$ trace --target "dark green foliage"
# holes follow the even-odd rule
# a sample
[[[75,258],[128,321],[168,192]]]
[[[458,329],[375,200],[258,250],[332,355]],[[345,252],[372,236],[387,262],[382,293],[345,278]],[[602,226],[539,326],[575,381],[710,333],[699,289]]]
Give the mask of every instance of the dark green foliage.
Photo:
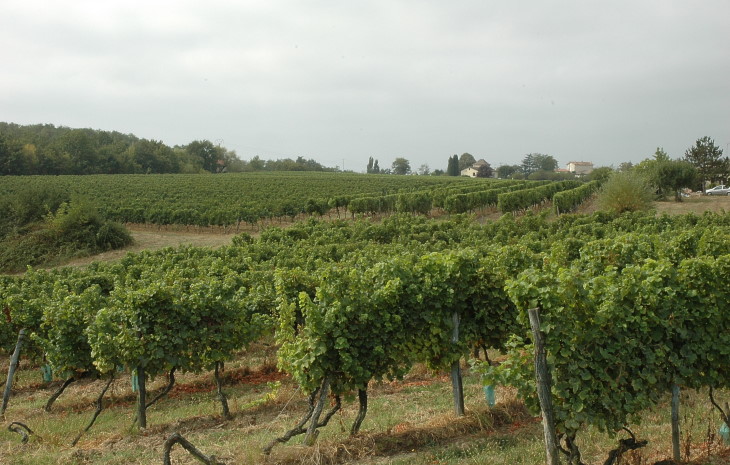
[[[123,247],[132,243],[131,235],[122,225],[104,220],[93,206],[83,199],[77,198],[70,202],[62,202],[53,209],[46,203],[41,203],[43,199],[58,200],[54,195],[45,195],[41,194],[33,201],[15,203],[23,207],[9,210],[17,214],[10,218],[18,218],[17,223],[11,223],[4,228],[7,232],[0,242],[0,270],[11,271],[20,271],[26,267],[53,263],[63,258],[96,253]],[[34,199],[32,195],[19,198]],[[31,219],[29,223],[24,223],[27,219]]]
[[[592,181],[576,188],[555,193],[553,197],[553,204],[558,214],[571,212],[597,191],[600,186],[599,181]]]
[[[198,140],[181,147],[171,147],[159,141],[142,139],[130,134],[90,129],[76,129],[48,124],[24,125],[0,122],[0,175],[59,175],[179,173],[214,173],[232,171],[336,171],[336,168],[328,168],[311,159],[306,161],[302,156],[296,159],[264,160],[255,157],[248,162],[239,160],[234,152],[206,140]]]
[[[459,157],[455,154],[449,158],[446,173],[449,176],[460,176],[459,161]]]
[[[21,150],[17,143],[11,142],[7,136],[0,134],[0,175],[7,175],[25,172],[24,161]]]
[[[576,188],[582,184],[578,181],[561,181],[541,185],[537,187],[499,194],[497,203],[499,210],[503,213],[512,213],[525,210],[551,200],[554,194],[558,192]]]
[[[554,171],[558,166],[558,164],[554,157],[545,154],[535,153],[530,153],[525,156],[522,161],[521,170],[527,177],[532,173],[539,171]]]
[[[611,167],[599,167],[592,170],[590,174],[587,175],[584,179],[587,181],[597,181],[602,184],[609,178],[614,171]],[[618,171],[623,171],[622,169]]]
[[[393,174],[400,175],[405,175],[411,173],[411,169],[410,164],[408,160],[402,157],[398,157],[393,161],[391,169]]]
[[[668,194],[673,195],[676,201],[681,201],[682,199],[680,192],[682,188],[690,188],[697,185],[698,173],[694,166],[687,162],[683,161],[674,161],[673,160],[658,163],[655,170],[655,174],[658,186],[660,187],[662,194],[666,196]]]
[[[13,193],[5,195],[0,201],[0,239],[6,235],[20,230],[30,224],[43,220],[48,214],[57,210],[61,204],[70,200],[70,196],[57,188],[44,186],[38,188],[25,186]]]
[[[464,153],[459,157],[458,162],[458,164],[459,172],[465,169],[471,167],[475,162],[476,164],[476,160],[473,155],[472,155],[468,153]]]
[[[131,244],[133,240],[128,230],[122,225],[120,223],[105,221],[98,229],[96,233],[96,246],[98,250],[103,251],[118,249]]]
[[[494,175],[494,171],[489,163],[485,163],[479,167],[477,173],[476,172],[476,177],[483,178],[490,178]]]
[[[694,165],[686,161],[674,160],[669,159],[667,155],[661,149],[657,149],[654,159],[647,159],[638,164],[634,169],[647,178],[660,197],[664,199],[671,195],[677,201],[681,201],[681,188],[696,188],[700,183],[698,172]]]
[[[497,177],[501,179],[507,179],[512,177],[516,173],[521,173],[523,168],[519,165],[502,165],[497,168]]]
[[[701,188],[704,193],[706,181],[719,182],[726,182],[730,173],[730,161],[727,156],[722,158],[723,150],[714,144],[714,140],[707,136],[697,140],[694,146],[690,147],[685,153],[685,160],[695,166],[699,175],[701,182]]]

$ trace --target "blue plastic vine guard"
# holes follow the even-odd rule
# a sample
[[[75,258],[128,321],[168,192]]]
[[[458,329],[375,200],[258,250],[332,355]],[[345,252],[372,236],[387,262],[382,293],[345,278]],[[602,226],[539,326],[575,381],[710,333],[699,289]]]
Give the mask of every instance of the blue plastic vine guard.
[[[719,434],[723,440],[724,444],[729,445],[730,445],[730,429],[727,424],[723,422],[721,427],[719,431]]]
[[[483,389],[487,403],[490,407],[494,407],[496,403],[496,398],[495,389],[494,385],[484,385]]]
[[[45,364],[41,366],[42,377],[43,381],[47,383],[51,382],[53,378],[52,375],[52,370],[50,366],[51,365]]]
[[[132,392],[137,392],[139,388],[138,378],[136,369],[132,373],[131,380],[131,384]]]

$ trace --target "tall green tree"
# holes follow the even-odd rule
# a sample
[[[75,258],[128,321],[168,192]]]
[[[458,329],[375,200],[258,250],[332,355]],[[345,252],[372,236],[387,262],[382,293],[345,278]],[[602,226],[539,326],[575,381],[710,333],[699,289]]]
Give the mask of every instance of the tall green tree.
[[[0,133],[0,175],[10,175],[23,174],[23,159],[21,155],[21,151],[16,147],[4,136]]]
[[[249,162],[249,166],[252,171],[260,171],[264,169],[265,165],[265,161],[261,159],[257,154],[256,156],[252,157]]]
[[[397,157],[393,162],[391,167],[393,174],[400,175],[405,175],[411,172],[410,162],[406,159],[401,157]]]
[[[553,171],[558,168],[558,163],[556,159],[549,155],[538,153],[530,153],[525,156],[522,161],[522,172],[527,176],[536,171]]]
[[[476,161],[476,160],[473,155],[472,155],[468,153],[463,153],[459,158],[458,163],[459,171],[463,170],[473,165]]]
[[[670,161],[670,157],[668,155],[662,147],[657,147],[657,148],[654,155],[654,159],[659,162]]]
[[[685,161],[677,160],[668,160],[657,164],[655,173],[655,177],[660,187],[663,197],[672,192],[677,202],[682,201],[681,189],[691,187],[696,184],[698,175],[696,168],[691,164]]]
[[[510,178],[514,174],[521,171],[521,167],[518,165],[502,165],[497,168],[497,176],[501,179],[505,179]]]
[[[132,151],[135,163],[140,167],[140,171],[144,173],[171,173],[178,172],[179,168],[179,161],[172,149],[160,141],[142,139],[134,144],[130,149]]]
[[[632,162],[621,162],[623,163],[619,164],[618,171],[624,172],[629,171],[634,167],[632,166],[634,166]]]
[[[369,160],[366,169],[366,173],[369,174],[373,172],[373,164],[374,162],[373,157],[369,157]]]
[[[718,147],[710,137],[706,136],[697,140],[696,143],[685,152],[685,160],[693,165],[697,169],[698,175],[701,181],[701,188],[704,193],[705,185],[708,181],[727,181],[730,168],[730,162],[727,157],[722,157],[724,151]]]
[[[211,142],[207,140],[196,140],[187,145],[186,150],[190,155],[201,160],[203,169],[210,172],[215,173],[218,167],[218,161],[223,159],[221,148],[216,146]]]
[[[634,167],[634,171],[641,173],[655,189],[661,199],[666,199],[669,195],[673,196],[676,201],[682,201],[681,189],[691,187],[697,184],[698,174],[696,169],[690,162],[679,160],[672,160],[662,148],[658,147],[652,159],[646,159]]]
[[[458,157],[455,153],[453,156],[449,158],[447,169],[447,175],[450,176],[459,176],[460,174],[459,163],[459,159]]]
[[[72,166],[73,174],[91,174],[99,172],[99,161],[95,145],[89,130],[76,129],[64,134],[59,141],[59,146],[62,151],[67,154],[72,161]]]
[[[614,170],[610,167],[601,167],[594,169],[591,173],[586,176],[585,181],[598,181],[602,183],[604,182],[613,174]]]
[[[484,163],[486,164],[480,166],[477,171],[476,176],[476,177],[481,178],[490,178],[493,176],[494,172],[493,168],[488,164],[490,163]]]

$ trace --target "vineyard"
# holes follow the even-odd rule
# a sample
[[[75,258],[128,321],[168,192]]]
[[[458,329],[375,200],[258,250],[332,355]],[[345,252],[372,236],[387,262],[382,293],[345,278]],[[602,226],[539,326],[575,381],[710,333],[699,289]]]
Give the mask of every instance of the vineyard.
[[[296,197],[306,205],[326,200],[331,209],[286,228],[267,225],[256,235],[235,235],[232,245],[214,249],[180,247],[130,254],[118,262],[96,263],[82,269],[30,270],[21,276],[0,278],[0,350],[9,361],[2,410],[6,420],[29,444],[21,446],[19,434],[4,432],[0,458],[11,463],[159,463],[164,448],[187,436],[212,463],[345,463],[379,455],[375,450],[390,442],[393,453],[413,453],[442,437],[456,439],[480,434],[529,435],[530,452],[520,458],[505,455],[491,442],[478,442],[475,451],[431,452],[391,463],[459,463],[459,457],[478,463],[546,463],[539,425],[540,408],[533,362],[537,337],[542,336],[551,380],[548,389],[562,464],[601,463],[643,446],[646,436],[667,438],[656,459],[672,457],[672,428],[657,433],[642,417],[672,416],[678,405],[714,413],[715,424],[701,424],[685,412],[680,425],[684,458],[722,449],[715,433],[728,418],[730,318],[726,281],[730,278],[730,215],[709,213],[701,215],[606,214],[552,216],[547,210],[533,214],[532,206],[553,204],[568,212],[597,189],[592,184],[464,180],[447,184],[361,188],[349,198],[343,189],[317,198],[302,190]],[[434,209],[457,213],[488,207],[505,212],[528,212],[479,225],[462,216],[428,219]],[[484,401],[483,383],[501,392],[494,407]],[[538,334],[531,328],[527,311],[538,309],[541,320]],[[129,201],[130,197],[110,188],[102,195]],[[414,421],[423,425],[427,440],[415,433]],[[176,448],[176,463],[193,463]],[[433,413],[414,418],[414,406]],[[43,454],[25,448],[45,443]],[[450,428],[433,424],[440,414]],[[340,207],[331,199],[348,197]],[[136,185],[145,193],[152,184]],[[366,217],[383,213],[376,222]]]
[[[213,227],[228,231],[257,230],[262,227],[311,216],[337,218],[398,213],[414,213],[427,214],[434,210],[450,214],[471,212],[490,207],[499,208],[501,212],[516,212],[550,201],[555,193],[583,187],[580,192],[592,193],[598,184],[573,181],[550,183],[543,181],[523,181],[424,176],[406,176],[364,175],[340,173],[267,173],[263,172],[216,175],[161,175],[25,176],[5,177],[0,185],[0,197],[25,190],[57,190],[94,201],[103,217],[111,221],[162,226],[173,225],[202,228]],[[575,207],[575,203],[561,209],[564,213]]]

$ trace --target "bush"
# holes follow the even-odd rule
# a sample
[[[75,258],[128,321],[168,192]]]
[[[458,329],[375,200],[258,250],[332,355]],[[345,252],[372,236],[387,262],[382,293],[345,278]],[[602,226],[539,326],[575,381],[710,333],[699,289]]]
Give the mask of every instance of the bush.
[[[47,265],[55,263],[67,258],[106,251],[123,247],[132,243],[132,238],[128,231],[121,224],[105,221],[93,205],[82,199],[74,199],[71,203],[65,202],[60,204],[55,212],[51,211],[46,214],[43,221],[39,221],[14,230],[0,241],[0,271],[21,271],[28,266]]]
[[[96,246],[99,251],[104,251],[122,248],[131,244],[133,240],[128,230],[124,226],[119,223],[113,222],[106,222],[101,226],[96,234]]]
[[[627,172],[614,172],[605,183],[600,191],[597,199],[597,203],[600,209],[620,213],[630,211],[650,210],[654,197],[654,190],[648,180],[638,173],[631,171]]]
[[[56,189],[44,188],[37,189],[28,187],[10,195],[5,196],[0,199],[0,240],[8,236],[21,232],[25,229],[32,230],[32,225],[43,220],[48,214],[57,210],[62,203],[69,200],[68,195]]]
[[[103,224],[103,220],[96,209],[85,201],[76,199],[71,203],[65,203],[60,206],[56,212],[50,219],[50,228],[53,234],[55,234],[59,243],[64,244],[73,244],[78,248],[96,249],[96,235]]]
[[[69,201],[69,196],[60,190],[51,188],[29,188],[21,190],[11,197],[10,202],[10,207],[14,221],[17,226],[24,226],[28,224],[42,220],[48,213],[56,211],[62,203]]]

